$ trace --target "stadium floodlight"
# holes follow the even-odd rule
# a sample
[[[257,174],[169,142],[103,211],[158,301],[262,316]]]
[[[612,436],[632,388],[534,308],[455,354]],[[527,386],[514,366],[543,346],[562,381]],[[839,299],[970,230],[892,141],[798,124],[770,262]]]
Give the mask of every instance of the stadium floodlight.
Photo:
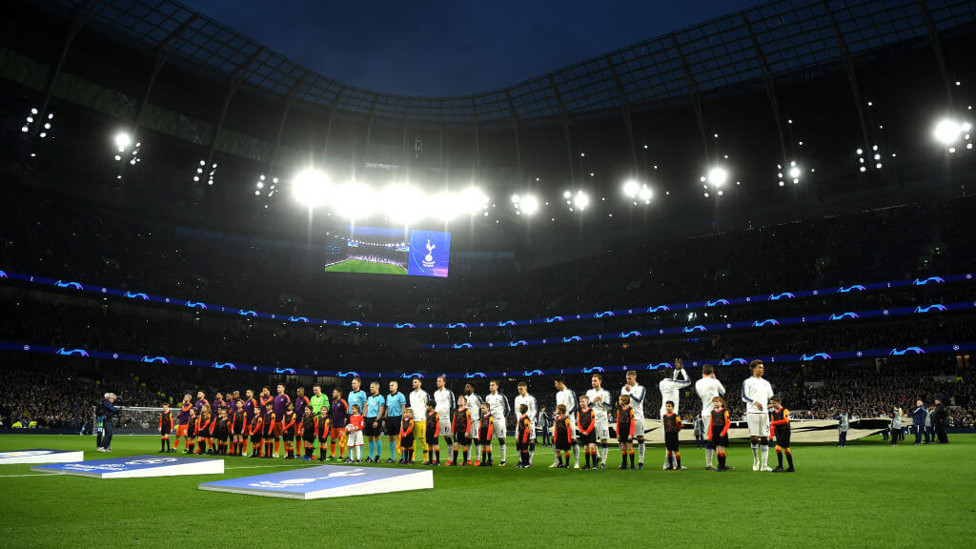
[[[462,212],[469,215],[473,215],[487,209],[490,201],[489,197],[479,188],[472,186],[462,190],[458,195],[458,206]]]
[[[326,204],[331,193],[332,187],[327,176],[322,172],[312,168],[301,171],[297,174],[292,181],[292,189],[295,197],[298,202],[310,208],[320,207]]]
[[[959,139],[964,130],[962,124],[955,120],[946,118],[937,122],[933,130],[933,135],[937,141],[947,146],[956,143]]]
[[[626,181],[623,185],[623,191],[624,195],[633,200],[641,191],[641,187],[639,183],[635,180],[630,179]]]
[[[650,187],[644,185],[640,190],[638,194],[638,198],[646,204],[650,203],[653,197],[653,193]]]
[[[707,173],[706,179],[708,183],[716,187],[719,187],[723,185],[727,182],[729,175],[728,171],[724,168],[720,166],[713,166]]]
[[[114,137],[114,142],[119,152],[124,152],[132,143],[132,136],[128,132],[124,131],[118,131]]]
[[[519,209],[527,215],[532,215],[538,211],[540,206],[538,198],[533,195],[520,196]]]
[[[578,191],[573,199],[573,205],[581,211],[585,209],[590,203],[590,199],[588,195],[582,191]]]
[[[427,216],[445,222],[449,222],[455,219],[464,213],[465,208],[461,201],[460,195],[446,191],[442,191],[435,194],[424,201],[427,209]]]
[[[420,190],[406,183],[395,183],[383,189],[380,199],[381,205],[381,211],[393,221],[407,225],[414,223],[424,217],[425,202]]]
[[[362,183],[351,181],[340,186],[336,189],[335,204],[335,211],[342,217],[354,220],[365,218],[370,216],[376,209],[376,199],[375,192],[368,186]]]

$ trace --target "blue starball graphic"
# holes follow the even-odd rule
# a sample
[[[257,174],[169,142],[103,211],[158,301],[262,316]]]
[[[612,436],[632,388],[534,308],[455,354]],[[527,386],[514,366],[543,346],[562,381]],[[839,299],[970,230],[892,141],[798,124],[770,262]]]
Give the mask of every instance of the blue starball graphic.
[[[66,356],[74,356],[89,357],[89,353],[85,350],[80,348],[72,349],[59,348],[56,352],[56,354]]]
[[[747,364],[746,359],[742,358],[734,358],[730,359],[724,359],[719,362],[719,366],[743,365]]]
[[[760,321],[753,321],[753,327],[775,326],[780,324],[777,319],[767,319]]]
[[[128,291],[126,291],[123,297],[135,299],[148,300],[149,298],[147,294],[140,292],[135,293]]]
[[[614,315],[613,311],[608,310],[608,311],[599,312],[595,313],[594,317],[597,318],[609,317],[613,317]]]
[[[258,316],[256,311],[252,310],[242,310],[238,313],[242,316],[252,317],[256,317]]]
[[[858,314],[854,312],[847,312],[839,314],[831,314],[829,318],[832,321],[842,320],[849,319],[855,319],[860,318]]]
[[[647,311],[648,313],[665,312],[670,311],[669,307],[665,305],[661,305],[659,306],[653,306],[648,308]]]
[[[458,343],[453,345],[454,350],[455,349],[472,349],[473,345],[470,343]]]
[[[706,307],[711,307],[724,305],[728,305],[729,301],[726,299],[720,299],[712,301],[707,301],[706,303]]]
[[[564,337],[562,338],[562,342],[566,343],[573,342],[579,342],[583,339],[579,336],[571,336],[569,337]]]
[[[648,364],[645,369],[650,370],[655,370],[665,368],[670,368],[671,364],[667,362],[655,363]]]
[[[362,323],[358,321],[343,321],[342,320],[341,325],[345,327],[361,327]]]
[[[275,368],[274,373],[277,374],[288,374],[292,375],[297,374],[295,370],[291,368]]]
[[[546,323],[560,322],[564,320],[565,319],[561,316],[556,315],[558,316],[548,317],[545,320]]]
[[[487,377],[485,373],[481,372],[476,372],[472,373],[469,373],[465,374],[465,378],[470,379],[477,378],[482,379]]]
[[[407,328],[415,328],[415,325],[411,323],[396,323],[394,327],[398,329]]]
[[[838,289],[838,293],[848,293],[854,291],[862,291],[866,290],[865,286],[857,284],[859,285],[846,286],[848,287],[843,286]]]
[[[82,290],[83,288],[82,284],[75,282],[64,282],[61,280],[59,280],[55,282],[56,287],[67,288],[73,288],[78,290]]]
[[[207,305],[203,302],[199,302],[187,301],[185,305],[190,308],[197,308],[206,310],[207,309]]]
[[[509,346],[512,347],[523,346],[527,346],[528,342],[525,340],[516,340],[518,341],[513,341],[509,343]]]
[[[795,295],[790,292],[786,292],[777,294],[772,294],[768,297],[770,301],[774,301],[782,299],[794,299]]]
[[[605,371],[603,367],[596,366],[594,367],[585,367],[582,369],[582,373],[586,374],[597,373],[604,373],[604,370]]]
[[[822,353],[806,354],[802,354],[800,360],[803,361],[811,361],[819,359],[824,360],[829,360],[832,358],[829,354],[821,352]]]
[[[636,331],[624,332],[620,334],[620,338],[639,337],[643,334],[639,331],[634,330]]]
[[[161,356],[152,356],[154,357],[147,356],[143,356],[141,359],[142,362],[149,363],[154,363],[169,364],[168,358]]]
[[[236,364],[228,362],[224,363],[218,362],[214,362],[212,367],[216,369],[221,369],[236,370]]]
[[[448,324],[448,328],[467,328],[467,325],[464,323],[459,323],[450,323]]]
[[[297,322],[306,323],[310,322],[308,318],[303,316],[290,316],[288,320],[292,322]]]
[[[0,278],[8,278],[8,276],[5,271],[1,270],[0,271]]]
[[[516,324],[515,320],[506,320],[508,321],[504,321],[497,323],[498,327],[513,326],[517,325]]]
[[[935,276],[924,279],[915,279],[912,284],[918,286],[925,285],[931,283],[943,283],[946,281],[942,277]]]
[[[938,304],[935,304],[923,307],[921,306],[915,308],[915,313],[927,313],[933,311],[947,311],[947,309],[944,305]]]
[[[701,325],[692,326],[683,328],[683,332],[685,333],[706,332],[707,330],[705,326]]]
[[[354,371],[342,372],[344,371],[340,371],[335,375],[338,377],[359,377],[359,373]]]
[[[912,354],[916,355],[921,354],[925,354],[925,350],[920,347],[914,346],[901,349],[894,348],[889,352],[889,356],[902,356]]]
[[[424,374],[417,372],[414,373],[405,373],[401,375],[402,380],[403,379],[411,379],[416,377],[417,378],[422,379],[425,377]]]
[[[522,373],[526,377],[544,375],[542,370],[527,370]]]

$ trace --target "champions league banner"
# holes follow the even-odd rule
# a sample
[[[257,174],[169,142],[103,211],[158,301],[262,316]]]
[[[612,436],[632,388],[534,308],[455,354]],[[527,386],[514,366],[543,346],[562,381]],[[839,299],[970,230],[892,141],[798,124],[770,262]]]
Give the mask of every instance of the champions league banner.
[[[7,464],[29,464],[52,463],[79,462],[84,459],[82,451],[69,451],[49,449],[27,449],[29,450],[9,451],[0,452],[0,465]]]
[[[433,475],[432,470],[380,468],[368,468],[326,465],[322,466],[303,468],[282,472],[202,483],[198,487],[202,490],[306,500],[385,493],[433,488]]]
[[[224,473],[224,459],[213,459],[143,455],[94,460],[71,463],[59,463],[32,467],[31,471],[82,476],[102,479],[117,478],[138,478],[191,475],[220,474]]]
[[[446,232],[418,230],[412,230],[410,236],[410,247],[408,269],[408,275],[442,277],[447,277],[449,268],[450,244],[451,233]]]

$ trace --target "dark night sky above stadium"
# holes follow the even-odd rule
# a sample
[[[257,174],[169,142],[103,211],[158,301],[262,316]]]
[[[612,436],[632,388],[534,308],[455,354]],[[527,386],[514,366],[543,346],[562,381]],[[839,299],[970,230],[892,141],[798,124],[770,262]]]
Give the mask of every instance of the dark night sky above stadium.
[[[518,0],[467,1],[461,0],[367,1],[302,0],[183,0],[188,6],[323,74],[349,84],[384,92],[429,95],[453,95],[479,92],[504,87],[578,61],[760,3],[754,0],[648,0],[644,1]]]

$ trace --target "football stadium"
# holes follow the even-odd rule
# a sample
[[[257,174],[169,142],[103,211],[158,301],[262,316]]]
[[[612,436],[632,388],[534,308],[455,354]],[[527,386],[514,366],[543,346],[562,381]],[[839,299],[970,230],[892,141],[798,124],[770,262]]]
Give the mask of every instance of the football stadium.
[[[674,547],[971,547],[976,520],[976,280],[976,113],[976,3],[964,0],[807,0],[598,3],[586,6],[519,4],[344,5],[304,0],[276,3],[191,0],[8,0],[0,18],[0,205],[0,547],[178,547],[307,544],[336,547],[362,540],[446,547],[566,547],[616,543]]]

